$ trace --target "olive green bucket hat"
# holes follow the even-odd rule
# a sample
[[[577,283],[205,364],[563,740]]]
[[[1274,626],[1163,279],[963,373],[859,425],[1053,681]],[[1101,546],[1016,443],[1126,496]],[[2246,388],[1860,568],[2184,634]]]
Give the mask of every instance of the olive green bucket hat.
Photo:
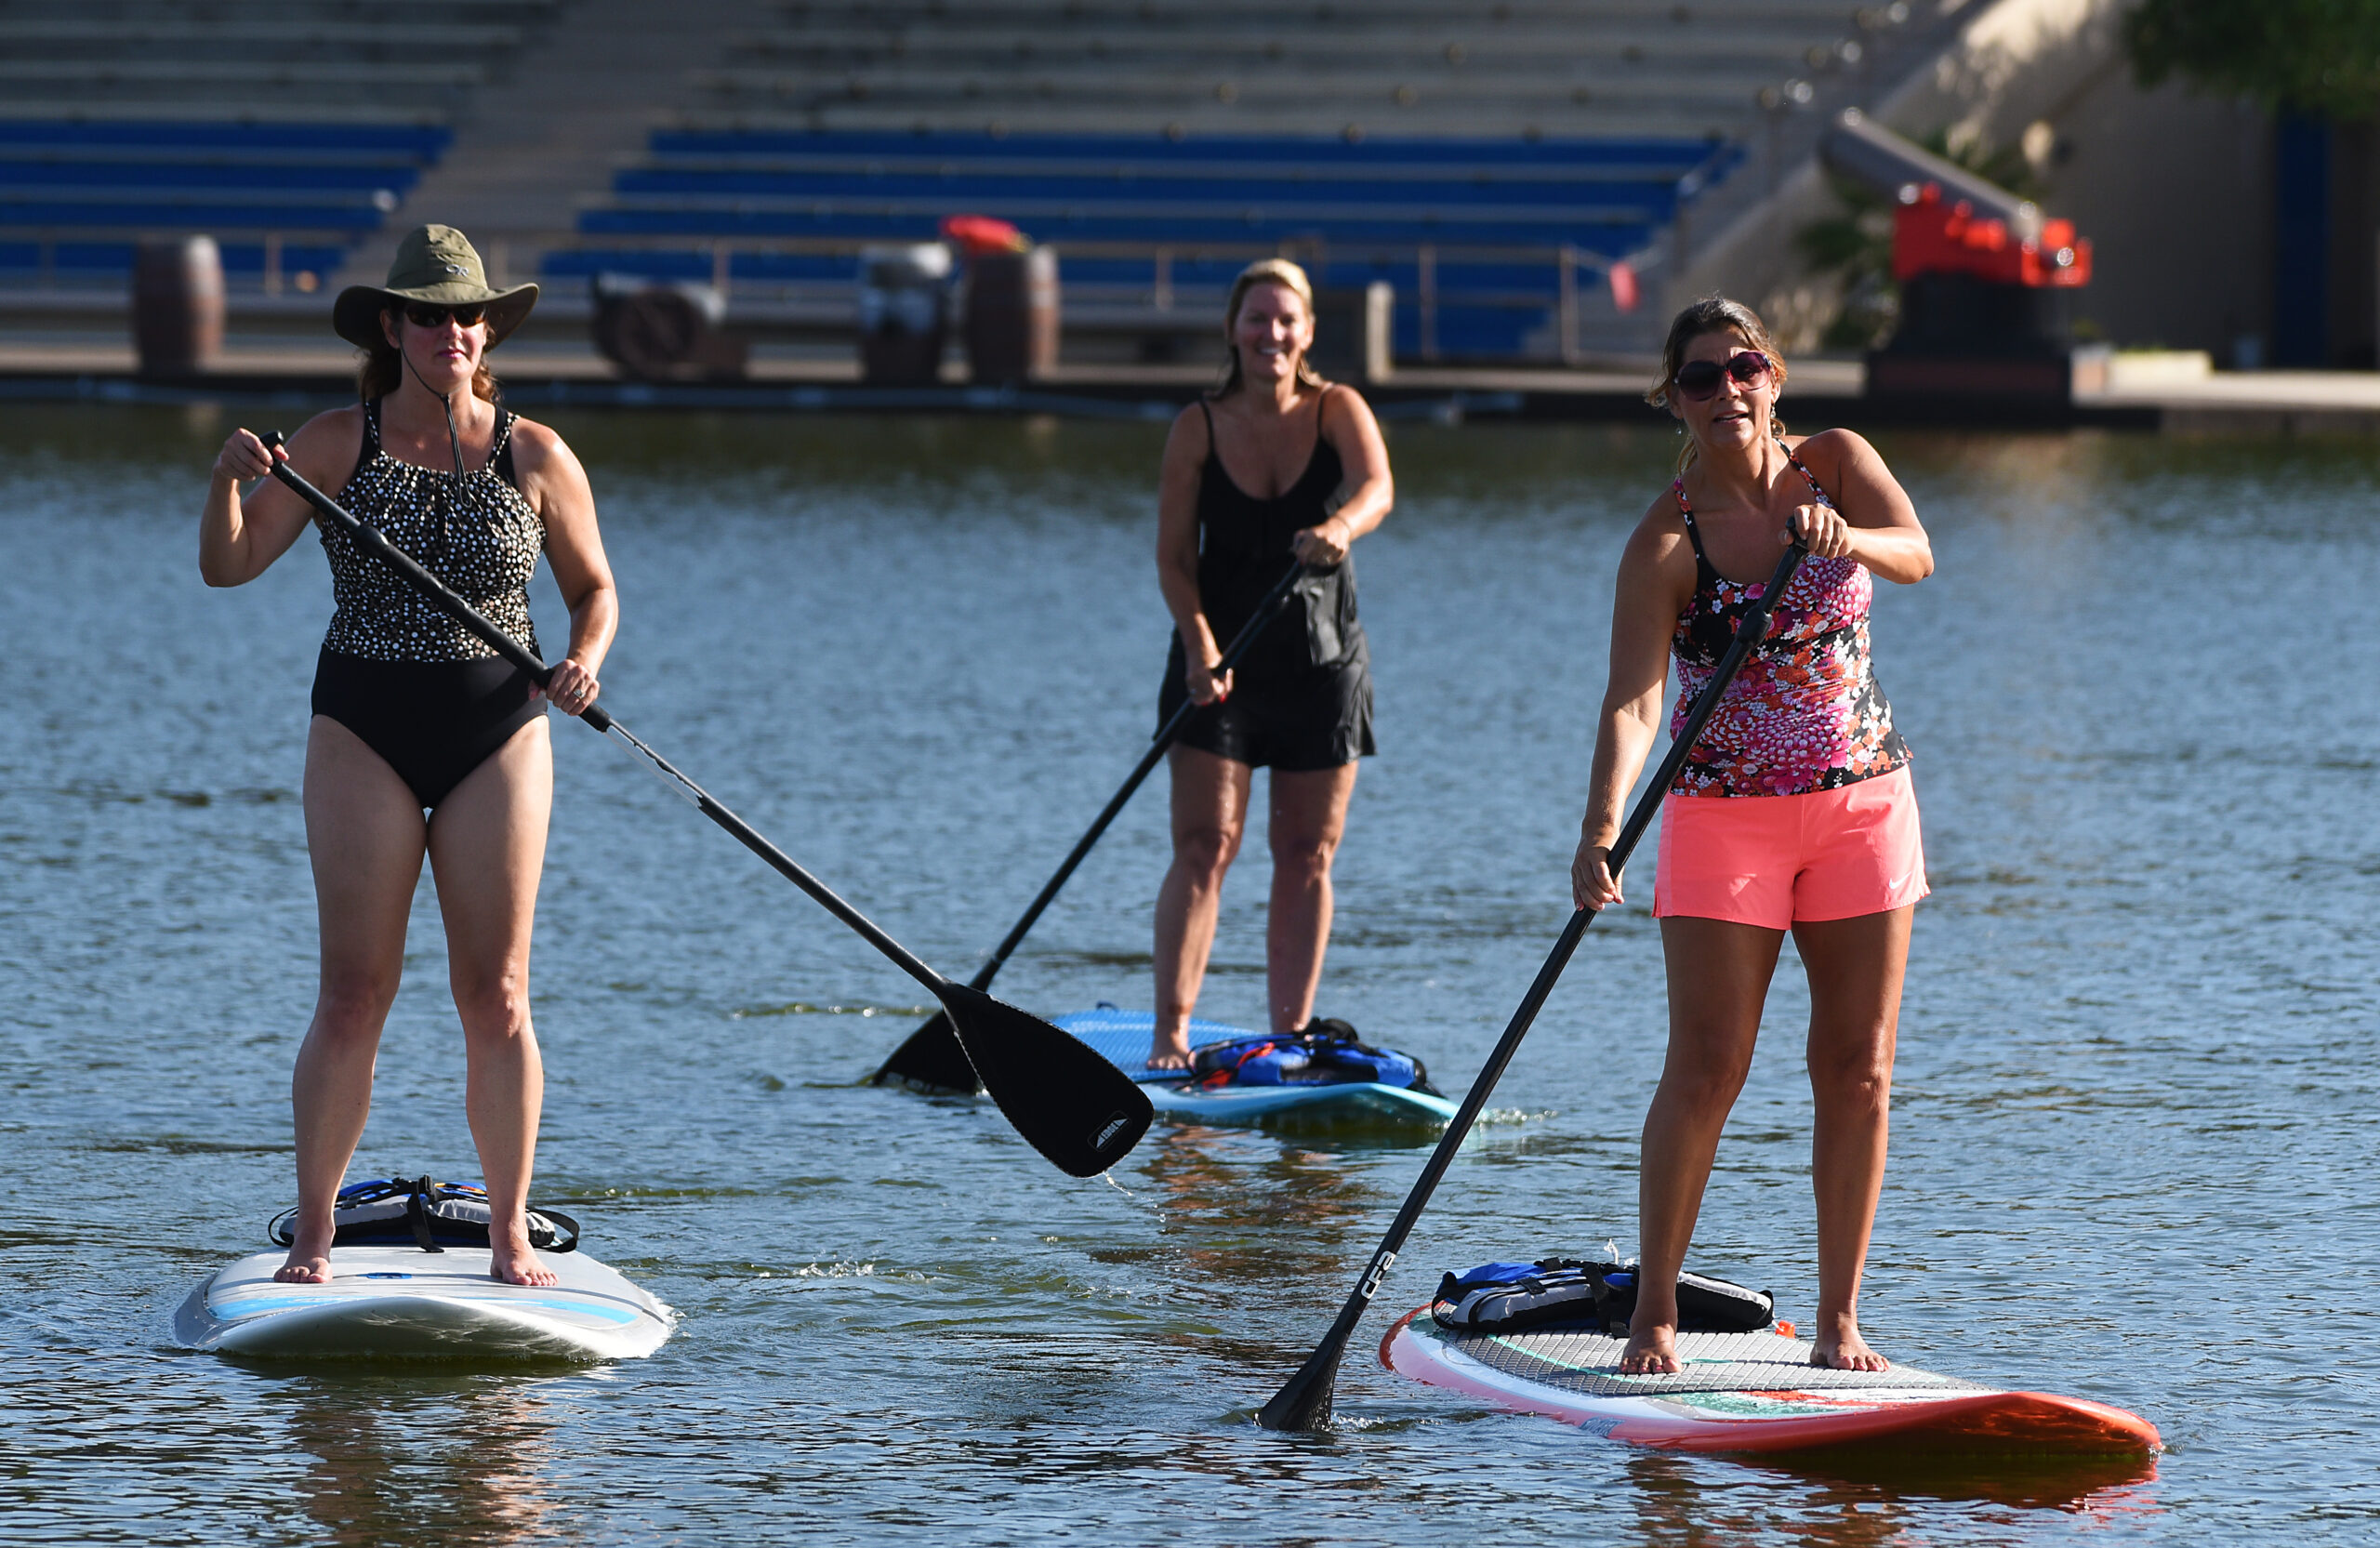
[[[334,306],[333,327],[341,337],[370,351],[388,347],[379,322],[381,312],[413,301],[447,306],[480,304],[486,308],[487,343],[492,349],[526,317],[540,293],[536,283],[524,284],[499,291],[487,286],[482,258],[461,232],[444,225],[423,225],[409,232],[401,242],[383,286],[353,285],[341,292]]]

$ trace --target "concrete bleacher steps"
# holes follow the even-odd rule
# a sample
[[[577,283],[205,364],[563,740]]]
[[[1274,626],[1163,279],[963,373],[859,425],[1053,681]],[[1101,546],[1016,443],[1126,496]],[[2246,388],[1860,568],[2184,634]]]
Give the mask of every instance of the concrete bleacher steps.
[[[317,0],[8,0],[0,6],[0,115],[98,118],[126,110],[146,117],[169,109],[196,121],[258,116],[287,117],[326,108],[337,120],[368,116],[444,122],[486,83],[524,40],[529,26],[552,15],[558,0],[422,0],[396,18],[385,7]]]
[[[1725,188],[1785,111],[1819,95],[1807,80],[1864,81],[1911,7],[1782,0],[800,0],[778,4],[693,75],[685,109],[578,218],[576,249],[548,253],[543,271],[562,280],[607,270],[727,283],[740,295],[798,305],[851,283],[854,248],[864,241],[931,239],[942,217],[967,212],[1002,217],[1059,249],[1069,315],[1206,308],[1248,258],[1276,251],[1302,258],[1328,285],[1387,279],[1395,288],[1398,351],[1431,357],[1570,356],[1585,348],[1642,347],[1646,323],[1620,316],[1606,280],[1610,262],[1664,263],[1686,212]]]
[[[1894,68],[1894,43],[1978,0],[416,0],[398,12],[380,0],[0,0],[0,283],[121,284],[137,237],[205,231],[221,242],[236,286],[282,276],[316,288],[381,270],[403,228],[439,219],[469,231],[498,276],[559,282],[539,325],[556,326],[602,271],[729,283],[733,308],[846,318],[862,244],[931,238],[946,215],[993,214],[1059,247],[1069,320],[1173,324],[1213,307],[1232,271],[1258,254],[1295,255],[1329,285],[1394,284],[1399,351],[1429,358],[1554,358],[1642,343],[1650,311],[1621,318],[1606,278],[1613,261],[1681,271],[1688,228],[1710,229],[1797,152],[1783,128]]]
[[[1015,0],[945,5],[916,3],[785,6],[781,25],[745,40],[734,60],[703,76],[705,111],[755,127],[774,120],[837,128],[1173,129],[1180,131],[1540,134],[1735,134],[1754,118],[1757,90],[1785,77],[1832,67],[1863,33],[1853,7],[1779,0],[1716,0],[1705,5],[1410,3],[1352,5],[1059,4]]]
[[[603,191],[616,166],[639,154],[655,123],[668,122],[687,104],[692,73],[724,57],[734,38],[767,22],[774,13],[766,0],[673,0],[664,8],[644,0],[571,0],[562,24],[549,29],[513,66],[502,86],[476,98],[468,126],[450,153],[426,174],[410,207],[421,218],[456,225],[473,237],[494,271],[534,273],[541,248],[571,230],[582,205]],[[387,231],[354,255],[359,272],[385,264],[396,232]]]

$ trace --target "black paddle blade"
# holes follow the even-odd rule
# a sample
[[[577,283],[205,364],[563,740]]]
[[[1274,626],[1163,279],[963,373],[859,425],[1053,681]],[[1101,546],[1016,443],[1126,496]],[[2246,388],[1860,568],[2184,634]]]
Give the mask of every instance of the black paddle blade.
[[[982,1089],[977,1073],[953,1030],[948,1012],[938,1012],[900,1045],[868,1080],[871,1085],[897,1084],[922,1094],[974,1094]]]
[[[1311,1433],[1328,1430],[1332,1417],[1335,1381],[1345,1345],[1327,1340],[1258,1413],[1258,1423],[1269,1430]]]
[[[1069,1175],[1088,1178],[1104,1171],[1130,1151],[1153,1120],[1153,1108],[1145,1093],[1122,1071],[1084,1043],[1050,1024],[962,985],[947,984],[937,992],[967,1059],[1012,1126],[1049,1160]]]

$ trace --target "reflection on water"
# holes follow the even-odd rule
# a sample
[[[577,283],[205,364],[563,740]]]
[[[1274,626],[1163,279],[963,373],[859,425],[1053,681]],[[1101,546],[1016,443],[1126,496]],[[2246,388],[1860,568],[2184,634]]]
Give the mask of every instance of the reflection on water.
[[[1137,1169],[1144,1199],[1157,1211],[1157,1237],[1149,1248],[1103,1249],[1094,1253],[1104,1261],[1125,1261],[1130,1253],[1154,1250],[1165,1253],[1177,1281],[1209,1290],[1227,1328],[1232,1317],[1233,1289],[1278,1277],[1322,1281],[1352,1255],[1360,1258],[1395,1199],[1382,1197],[1371,1179],[1348,1172],[1342,1156],[1203,1127],[1158,1125],[1144,1143]]]
[[[2138,1458],[2032,1458],[1977,1460],[1829,1453],[1804,1459],[1754,1458],[1698,1459],[1640,1450],[1628,1456],[1624,1470],[1633,1488],[1635,1541],[1652,1545],[1766,1541],[1850,1548],[1933,1538],[1941,1528],[1943,1506],[1966,1527],[2020,1533],[2042,1525],[2040,1513],[2054,1513],[2084,1528],[2136,1530],[2155,1526],[2162,1511],[2144,1487],[2157,1477],[2154,1461]],[[1744,1488],[1747,1473],[1793,1489],[1800,1506],[1789,1520],[1776,1518],[1773,1496]]]
[[[2109,1525],[2132,1524],[2135,1519],[2162,1514],[2149,1485],[2158,1477],[2155,1458],[2113,1456],[2021,1457],[1983,1462],[1960,1456],[1873,1457],[1854,1451],[1765,1460],[1752,1463],[1788,1478],[1830,1484],[1853,1495],[1914,1502],[1978,1501],[2027,1510],[2056,1510]]]
[[[538,1189],[587,1221],[588,1249],[680,1308],[682,1329],[655,1358],[593,1374],[262,1371],[163,1347],[171,1306],[288,1201],[288,1065],[313,995],[313,911],[296,794],[309,678],[329,592],[311,540],[255,587],[217,594],[195,584],[191,518],[223,415],[27,407],[0,417],[0,638],[10,734],[0,740],[0,1541],[924,1541],[1461,1543],[1563,1535],[1661,1543],[2299,1542],[2376,1515],[2380,1313],[2336,1292],[2339,1267],[2380,1259],[2370,1186],[2380,738],[2354,673],[2380,642],[2380,453],[2365,445],[2036,436],[1886,441],[1936,536],[1940,574],[1877,602],[1878,669],[1913,747],[1936,892],[1916,923],[1888,1176],[1864,1308],[1880,1346],[1917,1366],[2142,1410],[2177,1447],[2153,1468],[1876,1468],[1641,1454],[1386,1375],[1369,1343],[1452,1266],[1631,1243],[1637,1134],[1665,1025],[1656,931],[1640,906],[1597,924],[1503,1080],[1491,1124],[1448,1172],[1342,1368],[1339,1433],[1272,1437],[1246,1421],[1319,1338],[1427,1154],[1399,1143],[1160,1125],[1108,1184],[1058,1178],[980,1101],[927,1101],[854,1084],[921,1018],[912,984],[595,737],[559,727],[557,814],[532,988],[550,1073]],[[937,967],[964,977],[1129,767],[1150,729],[1166,632],[1148,561],[1157,426],[585,416],[561,424],[591,466],[627,612],[606,693],[628,722]],[[1618,544],[1666,477],[1663,436],[1481,426],[1393,429],[1402,505],[1364,560],[1382,740],[1350,816],[1325,1003],[1458,1091],[1487,1052],[1561,925]],[[1816,1291],[1798,975],[1788,972],[1712,1186],[1697,1259],[1806,1316]],[[1002,997],[1044,1012],[1145,999],[1149,906],[1167,854],[1161,791],[1129,809],[1000,977]],[[426,887],[359,1169],[469,1171],[459,1048]],[[1208,1014],[1261,1018],[1262,878],[1227,894]]]
[[[549,1536],[558,1504],[549,1480],[556,1417],[533,1383],[512,1375],[482,1378],[309,1375],[280,1382],[262,1405],[268,1412],[278,1410],[286,1441],[304,1462],[301,1503],[322,1540],[346,1545],[411,1542],[516,1543]]]

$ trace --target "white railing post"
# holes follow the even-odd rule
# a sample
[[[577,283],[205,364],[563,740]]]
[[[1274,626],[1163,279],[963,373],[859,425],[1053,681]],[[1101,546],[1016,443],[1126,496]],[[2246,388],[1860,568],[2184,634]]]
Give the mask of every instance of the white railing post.
[[[1579,344],[1578,251],[1572,245],[1565,244],[1558,249],[1558,354],[1564,364],[1574,364],[1580,357]]]
[[[1423,244],[1416,251],[1420,354],[1424,361],[1435,362],[1439,358],[1437,333],[1437,296],[1435,245]]]

